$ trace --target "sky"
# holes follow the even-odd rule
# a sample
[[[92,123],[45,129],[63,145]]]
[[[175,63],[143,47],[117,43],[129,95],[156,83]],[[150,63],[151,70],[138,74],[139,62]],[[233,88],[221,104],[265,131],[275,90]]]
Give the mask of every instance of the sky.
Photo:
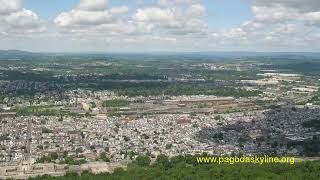
[[[0,0],[0,49],[16,49],[41,52],[179,52],[223,51],[298,52],[316,52],[320,50],[320,0],[315,0]]]

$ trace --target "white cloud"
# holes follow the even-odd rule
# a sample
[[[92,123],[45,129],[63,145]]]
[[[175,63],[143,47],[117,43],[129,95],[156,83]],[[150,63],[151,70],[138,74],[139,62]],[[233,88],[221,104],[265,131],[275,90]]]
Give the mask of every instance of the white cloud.
[[[21,7],[21,0],[0,0],[0,15],[4,15],[12,13],[18,11]]]
[[[112,15],[107,11],[93,11],[73,10],[69,11],[71,12],[62,13],[57,17],[56,17],[54,21],[56,25],[63,27],[73,26],[92,25],[96,25],[105,24],[111,22],[112,18]]]
[[[42,32],[46,30],[45,24],[38,16],[38,15],[31,11],[26,9],[21,8],[21,1],[19,0],[12,0],[8,1],[4,0],[0,0],[0,31],[1,31],[9,36],[12,36],[17,35],[23,33],[29,33]]]
[[[211,32],[209,38],[214,40],[216,45],[235,50],[250,50],[250,49],[262,51],[302,51],[306,50],[308,51],[313,50],[317,47],[316,45],[320,46],[319,41],[319,36],[315,36],[319,32],[318,27],[320,24],[320,1],[316,0],[308,0],[304,1],[298,0],[246,0],[251,7],[253,15],[253,19],[244,23],[240,26],[225,30],[221,32]]]
[[[272,7],[270,6],[278,5],[283,6],[289,8],[297,9],[301,12],[319,11],[320,7],[320,3],[319,0],[245,0],[248,2],[258,6],[263,6]]]
[[[130,9],[126,6],[122,6],[120,7],[114,7],[110,9],[111,14],[124,14],[128,12],[129,10]]]
[[[108,37],[108,39],[112,39],[116,38],[120,42],[123,38],[131,39],[126,36],[137,35],[143,33],[148,33],[152,30],[154,26],[148,23],[130,20],[127,16],[129,9],[127,6],[123,6],[113,7],[107,8],[105,5],[102,9],[94,8],[80,8],[82,2],[77,7],[69,11],[61,13],[55,18],[54,22],[58,29],[61,38],[68,39],[74,41],[78,39],[84,42],[90,41],[95,42],[99,42],[104,41],[102,37]],[[95,7],[94,2],[91,2],[90,7]],[[99,4],[101,1],[95,3]]]
[[[12,35],[16,35],[16,41],[23,39],[33,42],[40,48],[44,38],[56,45],[52,48],[61,48],[69,50],[104,50],[109,49],[128,50],[175,50],[179,51],[216,50],[290,50],[298,50],[302,51],[306,49],[320,47],[320,35],[319,31],[320,21],[320,0],[244,0],[251,9],[253,17],[235,27],[221,30],[210,29],[208,20],[212,10],[204,5],[201,0],[155,0],[151,1],[135,0],[132,7],[127,4],[111,7],[106,0],[81,0],[70,10],[58,14],[54,20],[49,32],[32,34],[28,33],[24,34],[20,32],[43,32],[46,28],[45,24],[38,15],[31,11],[23,8],[19,0],[0,0],[0,36],[3,45],[9,38],[14,46]],[[140,7],[133,10],[136,5]],[[209,21],[215,21],[215,19],[210,19]]]
[[[158,36],[154,36],[150,38],[153,40],[158,41],[168,42],[173,43],[177,42],[177,39],[172,37],[166,37]]]
[[[54,20],[55,25],[61,28],[64,28],[64,32],[67,31],[80,31],[76,28],[81,28],[81,31],[85,31],[85,29],[92,32],[92,29],[97,29],[102,27],[99,26],[117,26],[114,24],[121,23],[121,14],[126,14],[129,10],[128,6],[123,6],[117,7],[107,8],[107,0],[81,0],[79,5],[73,9],[69,11],[60,13]]]
[[[185,46],[183,42],[188,42],[188,44],[201,39],[206,39],[209,32],[207,22],[202,19],[206,12],[206,7],[201,4],[199,0],[172,0],[168,1],[159,1],[155,4],[149,5],[135,9],[130,14],[128,6],[105,7],[100,9],[94,8],[79,8],[80,5],[69,11],[59,14],[54,21],[58,28],[59,33],[59,37],[65,41],[77,41],[77,39],[83,43],[95,42],[105,44],[109,47],[116,46],[127,46],[127,43],[136,45],[135,48],[146,46],[157,48],[164,44],[173,44],[177,46]]]
[[[269,23],[260,22],[254,21],[249,21],[244,23],[240,26],[221,32],[217,32],[210,35],[217,45],[234,50],[245,50],[272,51],[307,51],[314,50],[314,45],[319,43],[319,39],[314,32],[316,29],[316,27],[309,27],[302,24],[297,23],[293,22]]]
[[[189,5],[194,4],[199,2],[199,0],[158,0],[158,4],[162,6],[169,6],[184,5]]]
[[[255,16],[255,20],[267,23],[281,22],[292,21],[299,21],[305,23],[309,25],[318,25],[320,22],[320,1],[316,0],[272,0],[249,0],[250,3],[252,3],[252,10]]]
[[[5,22],[12,27],[17,28],[26,28],[26,29],[35,27],[40,26],[40,22],[41,22],[40,18],[33,12],[29,10],[23,9],[23,10],[13,13],[5,17],[4,18]]]
[[[108,2],[107,0],[80,0],[80,4],[78,5],[78,9],[86,11],[102,11],[107,8],[106,7]]]
[[[189,11],[190,12],[190,16],[196,17],[203,16],[206,14],[206,8],[201,4],[192,4]]]
[[[71,41],[76,42],[78,38],[80,44],[94,42],[97,44],[103,44],[109,47],[118,46],[125,48],[128,44],[135,44],[135,48],[146,46],[158,48],[165,43],[175,44],[177,46],[184,46],[183,41],[193,42],[195,37],[202,38],[206,37],[205,34],[209,32],[207,23],[202,18],[206,13],[206,8],[201,4],[199,0],[173,0],[168,1],[158,1],[158,3],[135,9],[130,14],[129,7],[125,6],[108,7],[99,5],[100,8],[83,8],[89,5],[78,5],[72,10],[61,13],[55,18],[54,22],[58,29],[59,38],[63,41]],[[94,2],[92,2],[89,7],[95,7]]]
[[[135,15],[134,13],[133,19],[137,21],[156,22],[167,22],[171,21],[175,19],[175,14],[174,9],[170,9],[152,8],[146,8],[144,9],[138,9],[136,13]]]
[[[303,18],[307,23],[309,25],[315,25],[319,26],[320,24],[320,11],[316,12],[312,12],[306,13],[303,17]]]
[[[268,22],[272,22],[271,23],[284,21],[298,18],[299,16],[299,14],[293,9],[288,8],[281,5],[273,5],[271,6],[252,6],[252,10],[256,19],[256,21]]]
[[[202,18],[206,13],[206,8],[201,4],[192,4],[198,1],[169,1],[177,6],[172,7],[151,7],[142,9],[138,9],[136,13],[134,14],[132,19],[138,22],[142,22],[151,24],[155,26],[154,31],[158,33],[169,34],[177,36],[183,36],[190,35],[203,34],[207,33],[208,29],[207,21],[206,23]],[[169,3],[168,1],[161,1],[162,4]],[[179,6],[180,3],[184,3],[183,6]]]

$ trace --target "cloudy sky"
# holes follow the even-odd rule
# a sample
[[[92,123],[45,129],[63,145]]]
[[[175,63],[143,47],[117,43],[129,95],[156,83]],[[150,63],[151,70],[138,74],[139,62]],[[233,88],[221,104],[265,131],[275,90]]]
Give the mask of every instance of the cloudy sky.
[[[50,52],[146,52],[164,51],[183,52],[209,51],[320,51],[320,0],[0,0],[0,49],[17,49],[33,51]]]

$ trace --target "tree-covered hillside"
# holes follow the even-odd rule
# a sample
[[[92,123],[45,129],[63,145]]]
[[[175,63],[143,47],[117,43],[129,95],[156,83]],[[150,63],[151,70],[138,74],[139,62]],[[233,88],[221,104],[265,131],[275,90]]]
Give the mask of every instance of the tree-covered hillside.
[[[182,179],[180,180],[215,179],[288,179],[293,180],[297,179],[316,180],[320,179],[320,161],[306,162],[301,162],[294,165],[286,164],[265,164],[261,165],[253,164],[235,164],[231,165],[225,164],[220,165],[216,164],[203,164],[201,165],[194,162],[194,158],[190,156],[183,157],[183,156],[174,157],[170,160],[164,156],[159,156],[155,163],[150,166],[150,159],[146,156],[137,157],[137,160],[128,166],[127,170],[117,169],[112,174],[106,173],[95,175],[85,172],[80,176],[74,173],[70,173],[63,177],[56,177],[44,176],[31,179],[34,180],[92,180],[90,179],[99,180],[143,180],[141,179],[151,180],[160,179],[169,180]]]

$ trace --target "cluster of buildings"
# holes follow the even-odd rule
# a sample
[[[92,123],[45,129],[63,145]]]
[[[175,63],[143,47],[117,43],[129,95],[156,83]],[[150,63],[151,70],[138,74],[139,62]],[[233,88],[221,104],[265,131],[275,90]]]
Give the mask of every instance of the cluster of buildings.
[[[287,149],[283,139],[288,141],[309,139],[320,133],[303,127],[302,123],[309,120],[320,118],[320,109],[295,108],[295,110],[287,109],[279,111],[275,110],[225,114],[213,114],[209,115],[201,114],[194,116],[187,114],[170,114],[148,115],[128,118],[122,117],[109,117],[100,115],[91,117],[69,117],[62,119],[53,116],[47,117],[13,117],[14,113],[1,119],[0,145],[0,162],[5,163],[27,161],[32,164],[37,162],[41,157],[54,153],[58,153],[58,158],[54,159],[54,163],[63,163],[65,156],[76,158],[85,158],[87,162],[97,161],[101,153],[105,153],[110,161],[115,162],[127,161],[139,154],[147,154],[153,157],[162,154],[173,156],[180,154],[196,154],[204,152],[220,155],[235,153],[255,154],[265,152],[293,153],[297,155],[302,152],[298,150]]]
[[[4,80],[0,81],[0,92],[3,93],[15,93],[19,94],[20,92],[27,91],[32,91],[43,92],[51,90],[57,90],[61,88],[61,85],[51,82],[45,82],[29,81],[25,80],[3,81]]]
[[[240,153],[248,155],[264,154],[289,155],[300,156],[304,154],[304,150],[303,147],[294,145],[302,145],[307,141],[311,140],[315,137],[319,137],[320,133],[317,129],[309,128],[305,128],[303,125],[304,122],[320,119],[320,108],[314,108],[310,109],[305,107],[298,108],[294,107],[290,108],[286,108],[281,108],[256,112],[246,113],[247,114],[236,113],[224,117],[223,126],[213,127],[208,127],[204,128],[198,132],[197,137],[200,142],[216,143],[214,147],[222,145],[229,147],[228,151],[217,152],[222,154],[229,153]]]

